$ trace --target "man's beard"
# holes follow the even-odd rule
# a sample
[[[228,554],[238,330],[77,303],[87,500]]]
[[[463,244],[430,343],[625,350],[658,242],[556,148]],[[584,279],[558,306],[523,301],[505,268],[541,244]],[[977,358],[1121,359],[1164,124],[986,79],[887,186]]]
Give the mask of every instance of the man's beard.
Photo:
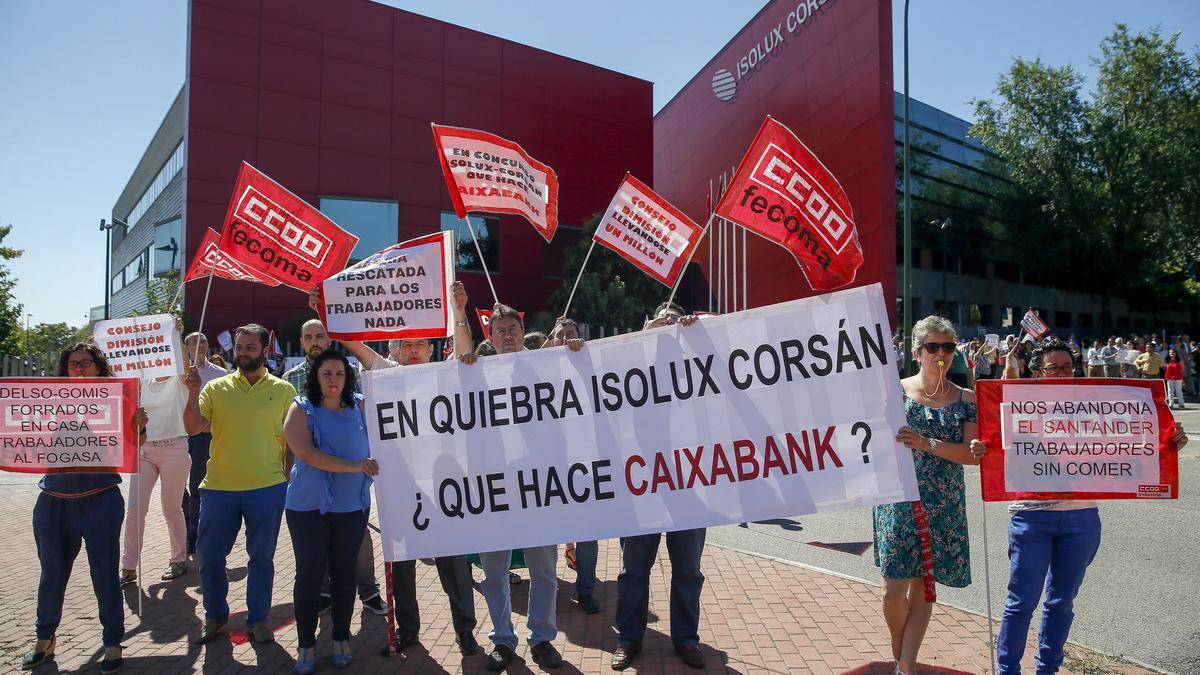
[[[257,358],[243,357],[239,357],[236,361],[237,366],[240,371],[245,373],[256,372],[264,366],[266,361],[265,355],[261,355]]]
[[[307,355],[310,359],[314,359],[321,354],[325,350],[317,346],[314,346],[309,348]]]

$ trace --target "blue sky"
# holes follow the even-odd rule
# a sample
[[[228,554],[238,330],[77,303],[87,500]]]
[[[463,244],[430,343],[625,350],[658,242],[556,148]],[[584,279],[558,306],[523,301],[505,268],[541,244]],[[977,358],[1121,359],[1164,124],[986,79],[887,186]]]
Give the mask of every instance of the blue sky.
[[[84,323],[88,309],[103,302],[104,238],[97,225],[111,213],[112,206],[184,79],[186,0],[2,0],[0,10],[0,224],[15,225],[5,244],[25,249],[25,256],[10,265],[19,281],[16,293],[33,322]],[[1110,0],[1008,0],[1002,3],[953,0],[914,0],[910,7],[910,88],[913,96],[969,120],[971,99],[990,96],[997,77],[1016,56],[1075,66],[1091,78],[1099,41],[1118,20],[1138,30],[1159,26],[1167,33],[1180,32],[1189,51],[1200,43],[1200,2],[1181,0],[1137,2]],[[604,3],[521,0],[519,13],[506,4],[476,0],[388,0],[389,4],[654,81],[656,108],[671,98],[764,4],[756,0],[609,0]],[[901,87],[900,1],[894,4],[895,87]]]

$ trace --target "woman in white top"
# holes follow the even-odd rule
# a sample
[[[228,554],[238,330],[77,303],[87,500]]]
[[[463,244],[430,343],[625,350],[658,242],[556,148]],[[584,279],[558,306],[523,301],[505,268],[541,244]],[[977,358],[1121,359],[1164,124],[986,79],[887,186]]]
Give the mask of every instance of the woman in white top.
[[[191,466],[187,435],[183,425],[183,410],[188,398],[188,391],[180,376],[141,380],[140,394],[141,403],[151,417],[147,427],[147,439],[141,449],[139,473],[131,478],[122,561],[121,584],[125,585],[137,580],[136,570],[144,534],[150,496],[157,481],[161,477],[160,499],[163,515],[167,523],[171,553],[167,569],[160,577],[166,581],[178,578],[187,572],[187,534],[182,501]]]

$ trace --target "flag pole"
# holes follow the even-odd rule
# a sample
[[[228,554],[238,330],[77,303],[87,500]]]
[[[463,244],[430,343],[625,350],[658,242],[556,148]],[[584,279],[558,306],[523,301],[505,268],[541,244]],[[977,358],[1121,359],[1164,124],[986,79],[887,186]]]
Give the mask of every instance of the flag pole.
[[[498,296],[494,287],[494,285],[486,264],[479,242],[468,215],[461,220],[466,223],[478,254],[480,263],[494,298],[495,303],[499,304]]]
[[[668,305],[672,303],[680,286],[688,265],[689,265],[697,249],[707,234],[711,224],[715,216],[715,210],[706,222],[701,234],[697,240],[695,246],[693,246],[685,263],[681,269],[678,277],[672,289],[667,301]]]
[[[138,468],[137,481],[133,488],[137,491],[135,500],[138,513],[132,514],[137,525],[137,543],[138,559],[135,579],[138,598],[138,612],[139,622],[144,621],[143,607],[142,576],[143,530],[144,524],[143,520],[138,518],[143,513],[141,501],[144,497],[140,472],[140,457],[141,447],[138,446]]]
[[[564,310],[561,316],[566,317],[568,313],[572,301],[584,271],[596,244],[596,239],[593,237],[591,244],[579,271],[570,293]]]
[[[214,275],[213,270],[210,270],[209,272],[205,295],[197,333],[202,335],[207,305]],[[199,368],[198,360],[198,356],[200,340],[197,338],[192,361],[193,367]]]
[[[990,572],[986,510],[987,503],[985,500],[982,504],[982,524],[984,561],[986,605],[989,640],[988,639],[989,653],[989,672],[995,675],[995,649],[992,604],[991,599]]]
[[[168,306],[168,312],[174,309],[176,302],[180,299],[185,282],[186,281],[181,280],[178,286],[174,296]]]

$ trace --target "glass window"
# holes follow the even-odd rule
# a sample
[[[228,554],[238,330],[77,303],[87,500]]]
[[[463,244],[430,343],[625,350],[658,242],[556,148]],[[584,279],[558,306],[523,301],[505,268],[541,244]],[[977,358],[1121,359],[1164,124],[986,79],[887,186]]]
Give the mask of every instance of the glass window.
[[[349,264],[353,264],[378,251],[398,243],[398,203],[393,201],[327,197],[320,197],[319,210],[344,229],[358,237],[359,241],[351,254]]]
[[[140,198],[125,220],[130,228],[134,227],[173,178],[181,171],[183,163],[183,150],[184,146],[181,141],[161,168],[156,176]]]
[[[442,212],[440,219],[440,230],[455,230],[457,246],[456,270],[483,272],[483,268],[479,260],[479,256],[467,225],[452,212]],[[474,229],[489,272],[494,275],[500,272],[500,256],[499,219],[495,217],[469,216],[471,225]]]
[[[152,270],[155,277],[165,277],[172,271],[181,271],[183,252],[181,245],[182,241],[182,232],[181,219],[177,218],[170,221],[156,225],[155,230],[154,245],[152,251]]]
[[[110,293],[114,294],[120,291],[124,286],[124,269],[118,270],[111,280],[111,288]]]
[[[134,281],[146,273],[146,262],[148,255],[148,248],[124,267],[124,285],[128,286]]]

